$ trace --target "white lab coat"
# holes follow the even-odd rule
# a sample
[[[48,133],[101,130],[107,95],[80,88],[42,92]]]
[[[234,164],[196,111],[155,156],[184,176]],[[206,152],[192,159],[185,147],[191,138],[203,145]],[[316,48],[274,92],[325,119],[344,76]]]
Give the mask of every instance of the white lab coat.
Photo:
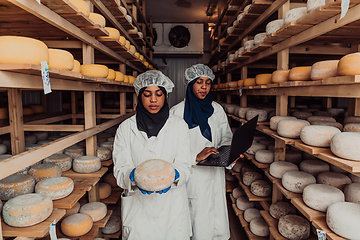
[[[189,177],[191,164],[190,159],[190,147],[189,132],[186,124],[184,120],[176,116],[170,114],[168,119],[156,137],[147,138],[146,133],[138,130],[136,122],[136,115],[126,120],[119,126],[115,137],[113,153],[114,167],[114,175],[117,180],[117,184],[125,190],[121,198],[121,211],[123,228],[122,235],[122,239],[137,240],[189,240],[191,233],[191,224],[189,212],[186,188],[185,184]],[[143,195],[129,178],[131,171],[143,162],[150,159],[161,159],[170,162],[173,166],[180,174],[179,179],[175,182],[167,193],[163,194],[153,193],[149,195]]]
[[[208,122],[211,128],[212,142],[206,139],[201,133],[199,126],[190,130],[192,167],[189,180],[186,185],[189,199],[189,203],[193,235],[192,240],[226,240],[230,238],[230,234],[226,198],[225,168],[219,167],[196,166],[196,156],[206,147],[213,147],[218,148],[223,145],[231,145],[232,134],[227,117],[222,107],[217,102],[211,102],[215,112],[209,117]],[[171,109],[170,112],[178,116],[183,117],[184,113],[185,102],[183,101]]]

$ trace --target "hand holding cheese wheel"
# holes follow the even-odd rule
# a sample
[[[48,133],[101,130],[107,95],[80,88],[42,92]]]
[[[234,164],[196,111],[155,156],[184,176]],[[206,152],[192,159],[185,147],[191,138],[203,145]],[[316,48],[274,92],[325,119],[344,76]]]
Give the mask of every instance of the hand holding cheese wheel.
[[[144,190],[152,192],[155,191],[160,191],[166,189],[171,186],[174,181],[175,177],[175,170],[170,163],[163,160],[156,159],[152,159],[146,161],[141,164],[135,169],[134,176],[134,180],[138,187]]]

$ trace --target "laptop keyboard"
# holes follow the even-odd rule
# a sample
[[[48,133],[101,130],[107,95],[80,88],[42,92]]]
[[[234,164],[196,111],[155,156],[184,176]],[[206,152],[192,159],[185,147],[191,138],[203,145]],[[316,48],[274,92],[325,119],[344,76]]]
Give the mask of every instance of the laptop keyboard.
[[[230,153],[230,148],[227,149],[223,152],[216,155],[215,155],[216,157],[211,161],[210,162],[218,163],[220,165],[225,165],[227,164]]]

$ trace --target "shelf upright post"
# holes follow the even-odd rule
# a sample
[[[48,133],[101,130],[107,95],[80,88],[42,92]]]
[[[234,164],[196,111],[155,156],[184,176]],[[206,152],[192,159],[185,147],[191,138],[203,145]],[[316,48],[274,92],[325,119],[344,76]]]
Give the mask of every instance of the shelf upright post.
[[[96,92],[96,115],[99,114],[101,114],[101,92]],[[96,117],[96,124],[100,124],[101,123],[101,119]]]
[[[75,125],[76,125],[77,121],[77,118],[73,115],[77,113],[77,98],[76,91],[71,91],[71,112],[73,116],[72,117],[72,124]]]
[[[11,142],[12,154],[12,155],[16,155],[21,153],[25,151],[25,143],[23,117],[23,116],[22,93],[20,89],[16,89],[10,88],[8,91],[9,116]]]
[[[231,82],[232,78],[232,74],[231,73],[227,73],[227,82]],[[231,103],[231,94],[227,94],[226,97],[226,101],[227,103]]]
[[[136,108],[137,104],[138,104],[137,100],[137,96],[135,92],[133,94],[133,109],[135,112]],[[136,77],[137,77],[137,71],[133,71],[133,76]]]
[[[247,95],[243,93],[240,97],[240,107],[247,107]],[[242,68],[241,66],[241,79],[244,80],[248,77],[248,70],[247,66],[243,66]],[[248,39],[248,37],[245,37],[242,41],[242,46],[244,46],[244,44]]]
[[[348,116],[360,116],[360,99],[358,98],[349,98],[348,101]],[[352,53],[359,52],[360,50],[360,45],[354,44],[352,44],[351,47],[351,51]]]
[[[122,115],[126,114],[126,92],[120,92],[120,115]],[[124,64],[119,64],[119,71],[123,73],[125,76],[126,74],[126,65]]]

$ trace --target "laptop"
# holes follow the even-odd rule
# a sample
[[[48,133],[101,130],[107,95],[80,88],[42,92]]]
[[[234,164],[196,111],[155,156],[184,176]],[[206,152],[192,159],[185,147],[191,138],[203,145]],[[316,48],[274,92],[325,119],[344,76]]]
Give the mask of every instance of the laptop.
[[[207,158],[197,163],[197,165],[202,166],[225,167],[229,166],[233,162],[252,145],[253,140],[258,118],[258,115],[234,131],[231,144],[230,146],[222,146],[218,149],[219,153],[217,154],[212,154]]]

